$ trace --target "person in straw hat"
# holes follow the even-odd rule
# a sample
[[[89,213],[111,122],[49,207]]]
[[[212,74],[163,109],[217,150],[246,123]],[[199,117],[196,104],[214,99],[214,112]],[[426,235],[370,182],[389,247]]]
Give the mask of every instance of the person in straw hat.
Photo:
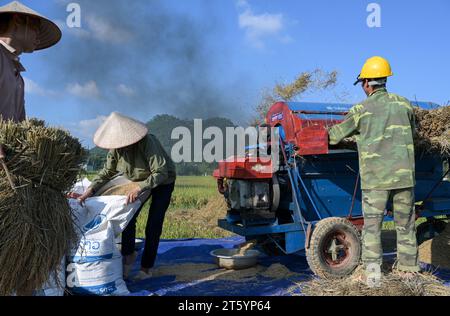
[[[54,45],[60,41],[62,35],[61,31],[56,24],[38,13],[16,1],[14,1],[4,6],[0,7],[0,108],[0,119],[18,122],[25,120],[26,116],[24,97],[24,81],[20,73],[26,70],[20,62],[19,56],[23,53],[31,53],[37,50],[45,49]],[[3,158],[2,151],[2,144],[0,144],[0,159]]]
[[[166,211],[169,206],[176,179],[175,165],[156,137],[148,133],[146,125],[133,119],[114,112],[107,119],[97,131],[94,137],[94,142],[98,147],[109,150],[104,168],[97,176],[89,188],[78,200],[82,203],[91,196],[100,195],[113,185],[124,183],[123,179],[136,184],[127,195],[127,203],[133,203],[139,198],[142,202],[142,206],[152,195],[152,201],[146,226],[146,240],[141,265],[141,269],[135,279],[140,280],[151,277],[150,269],[154,266]],[[136,220],[142,208],[141,207],[122,234],[122,254],[124,258],[124,277],[126,280],[137,256],[135,250]]]
[[[24,93],[24,83],[21,73],[26,70],[20,62],[19,56],[23,53],[31,53],[37,50],[45,49],[54,45],[60,41],[62,35],[60,30],[56,24],[38,13],[16,1],[14,1],[4,6],[0,7],[0,92],[2,97],[0,99],[0,114],[4,120],[12,120],[17,122],[25,120]]]

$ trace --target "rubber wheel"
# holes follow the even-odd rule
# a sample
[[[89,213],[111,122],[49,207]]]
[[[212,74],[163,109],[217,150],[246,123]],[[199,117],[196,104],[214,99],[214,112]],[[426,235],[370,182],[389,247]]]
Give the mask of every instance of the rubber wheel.
[[[361,238],[358,229],[350,222],[344,218],[337,218],[333,217],[322,220],[316,224],[310,240],[309,247],[306,251],[307,261],[312,271],[317,275],[323,278],[330,279],[338,279],[350,275],[360,263],[361,251]]]
[[[416,234],[417,238],[417,241],[418,245],[419,245],[428,240],[432,239],[436,237],[445,230],[447,224],[445,221],[441,220],[432,219],[417,226]]]

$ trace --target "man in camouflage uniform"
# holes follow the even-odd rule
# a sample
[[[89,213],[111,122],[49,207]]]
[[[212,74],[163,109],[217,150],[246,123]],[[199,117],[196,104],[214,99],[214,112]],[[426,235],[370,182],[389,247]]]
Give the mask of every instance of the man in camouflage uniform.
[[[393,200],[395,222],[397,234],[398,264],[397,270],[407,272],[419,272],[417,244],[416,239],[414,197],[415,175],[415,158],[413,138],[415,131],[415,121],[413,109],[409,100],[386,91],[386,78],[393,75],[389,63],[381,57],[373,57],[367,61],[355,85],[361,82],[364,90],[368,96],[366,100],[352,108],[344,121],[340,124],[333,126],[329,131],[330,144],[335,145],[347,137],[354,136],[358,145],[363,203],[363,210],[365,223],[363,231],[363,249],[362,260],[367,272],[368,267],[376,267],[378,270],[382,263],[381,232],[385,209],[389,199]]]

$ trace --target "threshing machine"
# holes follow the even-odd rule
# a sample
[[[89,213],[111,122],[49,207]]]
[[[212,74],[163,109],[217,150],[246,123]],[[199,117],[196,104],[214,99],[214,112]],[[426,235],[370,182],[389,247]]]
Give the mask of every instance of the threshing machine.
[[[280,141],[278,143],[281,163],[275,167],[272,160],[244,157],[239,160],[233,158],[221,161],[214,175],[218,180],[219,191],[224,195],[229,208],[227,218],[219,220],[219,227],[245,237],[248,240],[257,240],[262,249],[269,253],[291,254],[305,249],[307,260],[311,269],[320,276],[338,277],[350,274],[359,263],[361,252],[360,232],[363,225],[358,155],[356,150],[331,148],[328,144],[327,127],[341,122],[351,106],[347,104],[288,103],[280,102],[271,106],[266,119],[267,125],[278,131]],[[441,156],[423,152],[416,152],[416,207],[417,217],[424,217],[428,220],[418,227],[418,239],[422,241],[427,238],[431,238],[445,227],[446,222],[442,219],[450,215],[450,185],[448,174],[449,159]],[[388,205],[386,212],[386,220],[393,220],[392,207]],[[427,107],[426,103],[417,103],[416,106]]]

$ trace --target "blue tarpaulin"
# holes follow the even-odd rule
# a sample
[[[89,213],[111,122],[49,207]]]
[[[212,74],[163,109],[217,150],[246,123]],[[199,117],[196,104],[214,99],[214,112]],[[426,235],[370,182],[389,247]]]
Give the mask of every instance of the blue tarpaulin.
[[[222,270],[215,266],[214,258],[210,255],[211,251],[221,248],[234,248],[246,241],[241,237],[232,237],[224,239],[208,239],[174,240],[161,241],[155,270],[165,267],[181,268],[177,273],[161,275],[156,275],[150,279],[138,282],[128,282],[127,284],[132,296],[147,296],[151,295],[166,296],[287,296],[301,294],[299,285],[303,281],[309,280],[312,276],[303,251],[295,255],[272,257],[262,256],[259,261],[259,271],[263,271],[275,265],[284,267],[292,272],[287,275],[274,278],[272,274],[268,276],[263,273],[257,273],[253,275],[243,274],[243,278],[229,278],[230,274],[239,272]],[[183,275],[182,268],[188,266],[206,267],[204,276],[200,273],[197,279],[179,278],[176,274]],[[435,274],[450,286],[450,271],[438,270]],[[134,268],[134,273],[138,271],[140,266],[140,256]],[[394,260],[395,253],[385,255],[387,260]],[[228,278],[214,277],[227,274]],[[423,268],[429,269],[429,267],[423,266]]]

